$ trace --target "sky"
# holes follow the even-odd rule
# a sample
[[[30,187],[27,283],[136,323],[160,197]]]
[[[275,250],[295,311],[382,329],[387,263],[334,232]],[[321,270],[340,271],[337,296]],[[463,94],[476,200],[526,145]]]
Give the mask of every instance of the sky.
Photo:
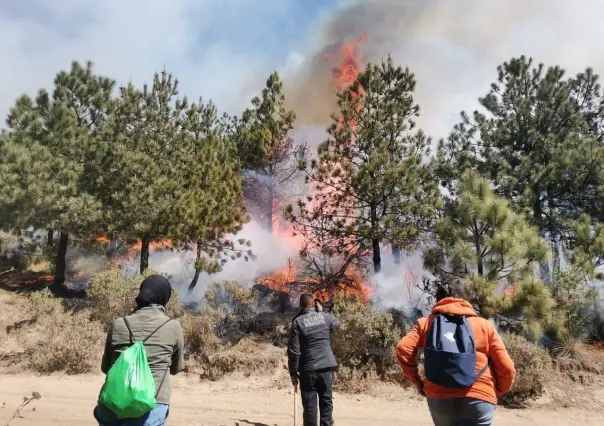
[[[523,53],[549,65],[561,65],[573,74],[591,65],[598,72],[604,71],[604,27],[601,23],[604,7],[603,0],[378,0],[122,0],[0,0],[0,117],[4,117],[17,97],[24,93],[34,95],[40,87],[51,88],[56,71],[69,68],[72,60],[93,60],[97,73],[115,78],[121,85],[130,81],[138,85],[151,81],[154,72],[165,69],[179,78],[181,93],[193,98],[211,99],[223,111],[237,113],[247,106],[250,99],[260,92],[268,75],[276,69],[283,76],[290,106],[296,110],[299,124],[310,124],[323,130],[328,123],[334,97],[325,81],[326,67],[317,65],[316,54],[325,46],[366,33],[368,37],[363,53],[370,61],[380,61],[389,53],[396,63],[409,67],[417,76],[416,98],[422,110],[418,124],[430,135],[443,138],[458,120],[461,110],[472,111],[478,107],[477,98],[487,93],[490,85],[497,77],[497,65]],[[322,137],[322,132],[315,132],[310,138]]]
[[[246,99],[260,90],[265,79],[274,70],[286,70],[289,61],[298,57],[297,49],[303,48],[317,24],[337,4],[335,0],[94,0],[2,0],[0,6],[0,116],[4,117],[18,96],[24,93],[34,95],[40,87],[49,88],[58,69],[68,69],[73,59],[83,62],[92,60],[98,73],[115,78],[121,85],[131,81],[138,85],[151,80],[154,72],[165,69],[178,77],[182,94],[197,98],[211,99],[224,109],[238,110],[243,108]]]

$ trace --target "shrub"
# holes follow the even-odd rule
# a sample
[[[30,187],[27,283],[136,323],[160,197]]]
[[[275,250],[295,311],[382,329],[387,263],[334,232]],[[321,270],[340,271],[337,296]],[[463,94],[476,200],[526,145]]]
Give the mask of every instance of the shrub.
[[[511,392],[500,398],[500,403],[505,406],[515,408],[521,408],[526,406],[529,402],[538,398],[544,394],[545,385],[551,376],[552,372],[552,361],[545,349],[530,342],[523,337],[518,335],[507,333],[503,335],[503,339],[509,354],[514,362],[516,370],[516,377]]]
[[[223,282],[215,282],[207,288],[205,295],[207,306],[205,309],[205,313],[213,318],[214,325],[217,333],[221,337],[234,332],[244,332],[248,328],[251,320],[255,314],[257,303],[257,299],[253,290],[243,287],[238,282],[225,281]]]
[[[588,285],[585,274],[582,270],[576,268],[565,271],[556,271],[553,277],[553,281],[551,285],[551,291],[553,296],[556,301],[558,315],[554,318],[558,321],[553,325],[554,331],[554,338],[564,346],[567,346],[566,342],[584,341],[591,337],[596,321],[596,317],[593,307],[597,302],[598,298],[598,293]]]
[[[268,345],[263,341],[253,337],[247,337],[242,339],[231,347],[226,347],[203,357],[201,364],[202,370],[199,378],[214,381],[219,380],[225,376],[237,372],[243,372],[247,378],[255,373],[269,374],[280,366],[285,356],[285,352],[278,348]]]
[[[198,316],[187,315],[181,317],[181,323],[185,341],[185,352],[191,356],[198,357],[206,355],[219,349],[221,345],[221,343],[214,333],[214,325],[211,317],[206,315]]]
[[[125,277],[120,268],[115,268],[98,274],[90,280],[88,287],[87,292],[93,303],[92,310],[92,318],[102,323],[106,329],[110,327],[115,319],[130,314],[136,306],[135,299],[138,294],[140,284],[144,278],[157,273],[151,270],[147,270],[144,274],[129,279]],[[177,291],[174,291],[165,313],[172,318],[179,318],[184,314],[184,310],[180,302],[180,297]]]
[[[359,301],[354,295],[342,295],[334,299],[333,313],[340,323],[340,329],[334,336],[332,340],[333,349],[340,366],[338,377],[344,378],[344,384],[354,384],[355,388],[350,390],[361,390],[359,380],[369,379],[375,377],[382,379],[402,380],[402,376],[394,355],[394,348],[405,333],[400,324],[395,324],[391,313],[379,313],[372,305]]]
[[[90,315],[86,311],[72,312],[64,309],[60,300],[55,298],[47,291],[31,294],[29,301],[35,320],[35,328],[38,332],[36,339],[29,339],[25,344],[25,358],[29,368],[40,373],[64,372],[68,374],[82,374],[97,370],[99,366],[105,337],[101,324],[91,320]]]
[[[46,316],[53,316],[58,315],[64,312],[63,305],[61,299],[54,297],[49,289],[45,289],[40,291],[34,292],[30,295],[28,300],[32,315],[33,315],[33,320],[35,321]]]

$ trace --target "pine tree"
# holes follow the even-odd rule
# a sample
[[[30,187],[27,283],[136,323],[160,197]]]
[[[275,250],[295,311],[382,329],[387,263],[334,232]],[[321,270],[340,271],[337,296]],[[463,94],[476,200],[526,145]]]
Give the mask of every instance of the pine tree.
[[[240,175],[240,164],[234,140],[230,134],[229,119],[226,115],[219,119],[216,108],[212,103],[204,104],[201,99],[197,104],[193,103],[186,112],[184,118],[183,131],[188,132],[192,144],[190,153],[186,157],[182,171],[187,174],[186,179],[191,180],[187,204],[183,207],[190,216],[190,220],[183,224],[180,239],[194,244],[196,248],[195,274],[189,286],[189,291],[193,290],[197,284],[201,272],[218,272],[225,261],[224,255],[230,255],[232,259],[244,257],[247,261],[253,254],[250,249],[250,242],[243,239],[231,240],[226,236],[236,234],[247,220],[247,214],[242,195],[242,181]]]
[[[508,320],[512,318],[534,334],[539,335],[543,325],[550,323],[554,302],[549,292],[542,282],[533,277],[538,263],[548,256],[548,245],[521,215],[513,211],[508,201],[496,195],[486,180],[469,170],[456,184],[453,195],[445,204],[442,214],[435,227],[435,244],[425,252],[425,266],[444,283],[460,288],[465,298],[475,305],[482,316]]]
[[[178,83],[169,73],[154,74],[152,87],[145,85],[141,91],[132,84],[120,88],[120,95],[115,112],[108,124],[103,136],[104,144],[103,157],[99,163],[105,171],[97,189],[105,207],[106,232],[130,243],[141,241],[140,272],[144,272],[148,267],[150,243],[169,238],[174,224],[180,222],[182,218],[173,215],[176,202],[182,194],[182,186],[175,168],[180,149],[186,145],[186,134],[182,132],[180,118],[186,109],[186,104],[176,101]]]
[[[216,272],[221,266],[214,258],[235,245],[224,238],[225,233],[236,232],[245,218],[242,202],[238,159],[233,145],[223,139],[215,125],[215,108],[211,105],[196,104],[190,105],[187,99],[178,100],[178,81],[165,71],[155,75],[151,88],[146,85],[140,90],[131,84],[122,88],[119,102],[103,136],[105,142],[103,157],[100,163],[105,172],[96,189],[106,208],[107,233],[132,243],[141,241],[140,273],[148,268],[151,242],[170,240],[173,246],[193,243],[199,248],[196,269]]]
[[[442,141],[437,157],[443,182],[454,183],[461,170],[475,168],[494,185],[498,193],[512,202],[553,246],[554,267],[559,268],[558,241],[567,242],[571,222],[584,212],[602,214],[602,186],[604,175],[601,167],[604,157],[602,92],[596,75],[589,69],[574,78],[566,79],[563,69],[556,67],[546,68],[541,64],[534,66],[532,60],[522,57],[505,63],[498,68],[499,78],[490,91],[480,102],[486,112],[475,112],[472,118],[463,112],[461,124],[457,125],[447,141]],[[548,280],[551,274],[545,263],[542,267],[542,277]]]
[[[298,163],[305,155],[305,146],[295,144],[291,136],[295,120],[295,112],[286,109],[282,82],[276,72],[270,75],[260,97],[255,97],[252,101],[252,107],[243,112],[238,137],[238,151],[243,164],[245,177],[244,191],[246,198],[253,204],[259,207],[261,214],[265,220],[267,230],[272,233],[276,219],[273,212],[295,193],[296,179],[301,176]]]
[[[573,233],[571,239],[571,247],[572,247],[570,259],[573,265],[584,272],[586,276],[592,278],[598,276],[597,269],[604,264],[604,224],[593,220],[588,214],[583,214],[579,219],[573,222]]]
[[[26,95],[20,97],[8,115],[7,124],[12,131],[9,140],[1,146],[0,183],[3,196],[3,207],[6,211],[5,221],[12,229],[23,230],[32,227],[38,230],[48,230],[49,237],[55,229],[60,233],[55,266],[54,288],[58,290],[65,280],[66,268],[66,255],[71,236],[86,237],[98,229],[100,216],[100,203],[91,194],[86,175],[90,161],[90,152],[95,149],[96,139],[112,110],[112,93],[115,82],[109,78],[95,75],[90,61],[84,66],[74,61],[69,72],[63,70],[57,74],[52,95],[42,88],[36,98],[32,99]]]
[[[353,84],[338,95],[338,103],[342,116],[333,116],[333,124],[328,130],[329,138],[318,147],[318,160],[312,162],[307,173],[313,195],[306,200],[299,200],[297,213],[292,206],[287,210],[296,230],[311,239],[319,221],[328,237],[328,246],[320,250],[336,254],[354,252],[363,255],[369,251],[372,255],[373,270],[377,273],[381,271],[381,245],[387,243],[400,248],[411,248],[426,228],[440,198],[430,167],[422,161],[429,156],[430,141],[421,130],[415,131],[415,119],[419,110],[411,95],[415,87],[415,76],[407,69],[395,66],[390,58],[379,65],[369,64]]]

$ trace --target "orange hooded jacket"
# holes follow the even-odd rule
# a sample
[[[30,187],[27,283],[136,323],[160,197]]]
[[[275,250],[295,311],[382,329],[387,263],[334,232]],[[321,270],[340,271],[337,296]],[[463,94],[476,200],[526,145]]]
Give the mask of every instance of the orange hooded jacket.
[[[442,398],[474,398],[497,405],[497,397],[508,392],[511,388],[514,380],[515,372],[514,364],[493,324],[484,318],[478,317],[471,304],[462,299],[450,298],[444,298],[432,308],[432,314],[445,314],[466,316],[473,332],[476,345],[476,372],[481,371],[490,360],[491,365],[477,381],[470,388],[445,388],[426,380],[423,388],[426,396],[437,399]],[[418,320],[414,326],[396,347],[396,355],[404,374],[415,384],[420,384],[421,380],[418,371],[416,358],[418,349],[425,347],[427,334],[434,316],[428,316]]]

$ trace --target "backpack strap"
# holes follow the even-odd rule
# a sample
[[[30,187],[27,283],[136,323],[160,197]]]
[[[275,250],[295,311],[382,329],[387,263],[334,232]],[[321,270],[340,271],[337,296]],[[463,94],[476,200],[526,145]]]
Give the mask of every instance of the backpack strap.
[[[128,321],[126,317],[123,317],[123,320],[127,329],[129,333],[130,343],[133,344],[137,340],[135,339]]]
[[[483,369],[477,374],[476,379],[478,380],[487,370],[490,366],[492,361],[488,360],[487,363]]]
[[[155,398],[157,398],[166,378],[167,375],[170,368],[170,364],[168,364],[168,366],[165,371],[162,379],[156,391]],[[143,340],[143,344],[145,342],[165,325],[172,321],[171,317],[168,320],[163,323],[157,328],[148,336]]]
[[[132,344],[136,342],[137,341],[134,336],[129,323],[126,317],[123,317],[123,320],[127,329],[129,333],[130,341]],[[164,326],[168,323],[172,321],[171,317],[168,320],[163,323],[158,327],[141,342],[144,343],[158,331]]]
[[[167,324],[173,320],[170,317],[168,320],[163,323],[158,327],[150,334],[143,340],[143,344],[144,343],[158,331]]]

